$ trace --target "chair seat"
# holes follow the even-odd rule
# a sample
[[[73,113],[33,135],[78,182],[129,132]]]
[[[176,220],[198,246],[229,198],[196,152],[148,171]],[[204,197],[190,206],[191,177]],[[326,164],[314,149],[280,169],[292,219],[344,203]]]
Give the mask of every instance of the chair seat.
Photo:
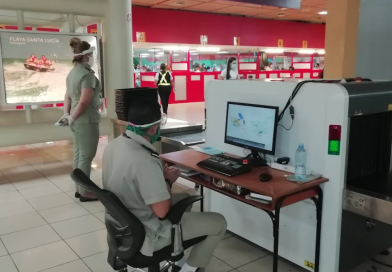
[[[154,252],[153,256],[146,256],[140,253],[135,257],[134,257],[130,260],[121,260],[126,263],[130,266],[134,268],[145,268],[160,264],[162,262],[167,260],[171,257],[172,251],[172,246],[170,245],[158,251]],[[203,241],[206,237],[207,236],[201,236],[203,237],[198,237],[190,240],[184,241],[183,240],[183,244],[184,250],[189,248],[196,244],[197,244]]]

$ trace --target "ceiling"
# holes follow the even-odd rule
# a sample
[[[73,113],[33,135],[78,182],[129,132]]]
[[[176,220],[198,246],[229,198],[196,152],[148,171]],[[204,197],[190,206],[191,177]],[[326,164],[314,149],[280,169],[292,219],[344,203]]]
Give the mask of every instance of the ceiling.
[[[262,18],[282,20],[301,21],[317,23],[326,23],[326,15],[319,15],[318,12],[325,11],[327,10],[327,0],[301,0],[301,10],[289,9],[281,9],[277,7],[256,5],[252,4],[245,4],[240,2],[225,0],[132,0],[132,5],[145,6],[153,8],[185,10],[223,14],[237,15],[256,18]]]

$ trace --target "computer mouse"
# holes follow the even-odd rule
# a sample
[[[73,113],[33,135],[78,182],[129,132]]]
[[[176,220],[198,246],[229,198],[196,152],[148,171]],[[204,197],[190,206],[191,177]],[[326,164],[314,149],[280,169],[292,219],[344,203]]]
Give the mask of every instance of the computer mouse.
[[[270,174],[266,173],[262,173],[261,175],[260,173],[259,180],[262,182],[267,182],[271,180],[272,178],[272,176]]]

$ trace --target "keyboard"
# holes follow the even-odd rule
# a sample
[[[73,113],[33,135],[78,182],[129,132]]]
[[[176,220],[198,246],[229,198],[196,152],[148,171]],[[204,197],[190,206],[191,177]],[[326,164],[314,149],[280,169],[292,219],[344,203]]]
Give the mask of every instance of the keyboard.
[[[243,164],[243,159],[238,159],[224,155],[220,154],[221,155],[216,155],[209,158],[205,160],[201,161],[197,164],[199,167],[207,169],[227,176],[233,176],[251,171],[251,165],[247,164]]]

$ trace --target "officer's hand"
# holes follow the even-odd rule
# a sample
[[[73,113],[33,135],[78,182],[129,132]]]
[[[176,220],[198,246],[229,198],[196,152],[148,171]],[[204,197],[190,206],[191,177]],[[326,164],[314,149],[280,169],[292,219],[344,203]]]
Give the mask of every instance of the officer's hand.
[[[173,183],[180,177],[181,171],[178,169],[173,167],[169,167],[168,164],[165,164],[164,167],[164,178],[170,180],[171,183]]]

